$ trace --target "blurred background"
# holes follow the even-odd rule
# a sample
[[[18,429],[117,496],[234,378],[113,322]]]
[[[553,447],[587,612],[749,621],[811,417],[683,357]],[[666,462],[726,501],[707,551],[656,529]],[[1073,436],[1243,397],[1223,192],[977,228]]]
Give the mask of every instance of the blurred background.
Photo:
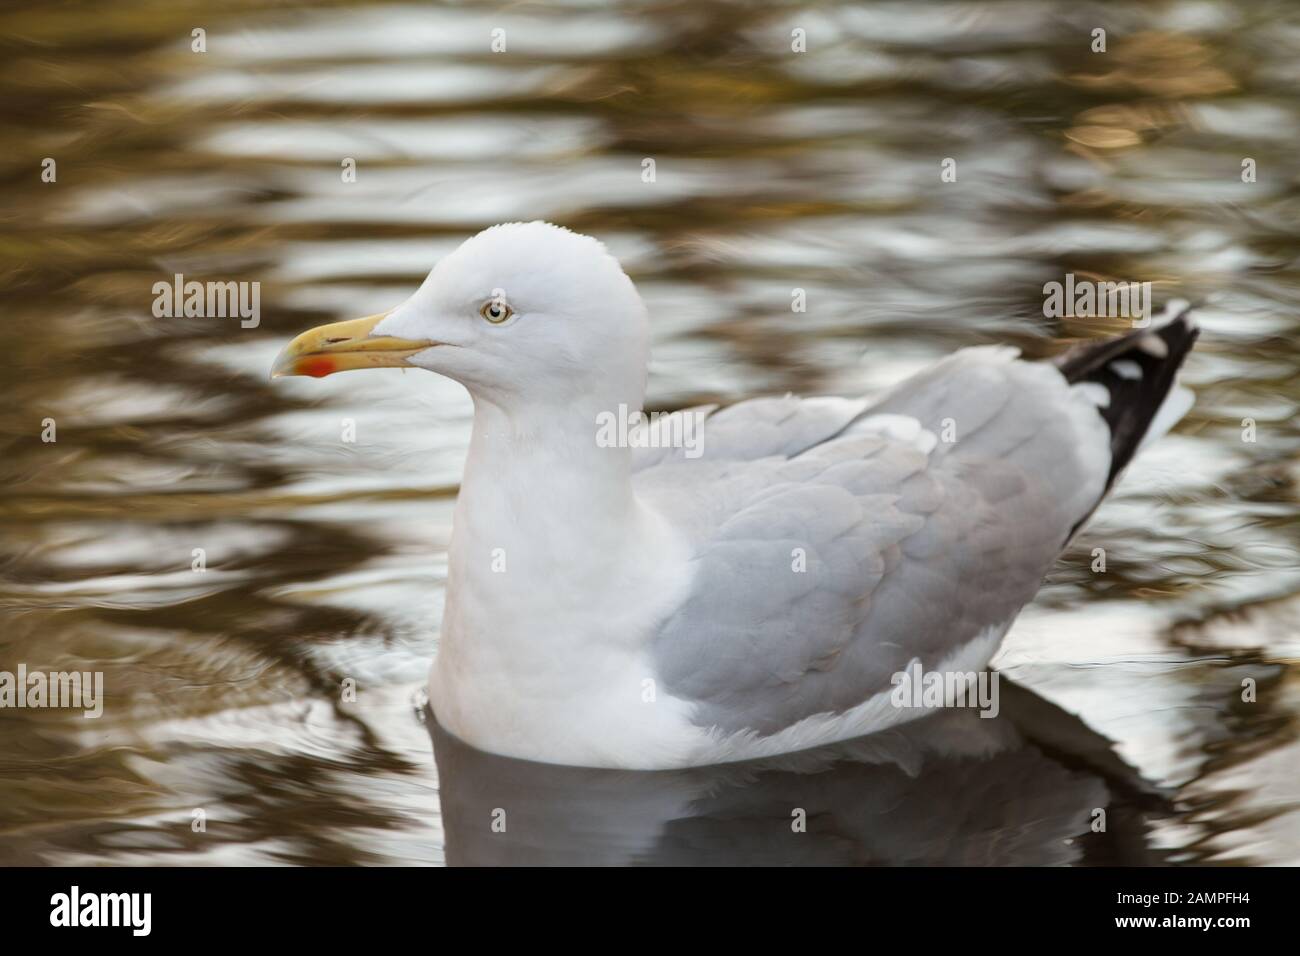
[[[1002,341],[1036,357],[1125,328],[1123,320],[1043,317],[1043,284],[1065,276],[1154,282],[1155,299],[1193,299],[1204,333],[1184,372],[1199,401],[1177,431],[1138,461],[1017,623],[997,662],[1007,677],[1084,722],[1171,804],[1135,837],[1164,863],[1300,863],[1300,567],[1296,501],[1300,351],[1300,8],[1291,2],[693,2],[419,3],[119,0],[5,5],[0,12],[0,255],[4,340],[0,361],[0,669],[103,670],[108,700],[99,721],[65,710],[0,710],[0,863],[442,863],[447,856],[440,784],[416,698],[436,647],[451,511],[469,434],[471,404],[460,387],[431,375],[376,372],[268,383],[270,360],[294,332],[397,305],[460,240],[497,221],[545,218],[604,239],[638,284],[653,319],[652,408],[780,393],[871,394],[957,347]],[[261,320],[154,317],[152,285],[178,272],[188,279],[261,282]],[[983,828],[994,842],[1034,824],[1024,818]],[[943,159],[957,159],[957,182],[939,182]],[[1087,862],[1054,833],[1062,862]],[[806,290],[807,312],[791,312],[792,289]],[[1096,547],[1106,548],[1107,572],[1089,570]],[[1257,701],[1242,702],[1242,679],[1258,682]],[[57,161],[57,181],[41,181],[44,158]],[[44,419],[57,422],[57,442],[41,442]],[[356,702],[340,699],[343,679],[356,681]]]

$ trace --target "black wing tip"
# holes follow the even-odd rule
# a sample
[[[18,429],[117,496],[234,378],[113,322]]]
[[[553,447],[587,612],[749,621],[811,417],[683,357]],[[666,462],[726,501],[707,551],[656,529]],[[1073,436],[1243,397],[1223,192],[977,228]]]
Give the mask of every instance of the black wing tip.
[[[1119,473],[1129,463],[1173,385],[1177,373],[1201,332],[1192,315],[1193,309],[1187,302],[1177,301],[1167,305],[1162,322],[1111,339],[1077,345],[1056,359],[1055,364],[1070,384],[1092,382],[1106,387],[1110,399],[1107,406],[1097,408],[1110,430],[1112,459],[1106,487],[1110,488]]]
[[[1139,348],[1154,358],[1172,362],[1176,371],[1199,335],[1200,330],[1193,316],[1194,306],[1178,299],[1168,305],[1163,315],[1169,315],[1158,325],[1153,321],[1149,327],[1139,328],[1125,334],[1102,340],[1079,343],[1055,358],[1053,362],[1071,384],[1089,380],[1093,373],[1135,348]],[[1159,347],[1151,344],[1150,340],[1152,336],[1160,340],[1168,351],[1166,355],[1159,354]]]

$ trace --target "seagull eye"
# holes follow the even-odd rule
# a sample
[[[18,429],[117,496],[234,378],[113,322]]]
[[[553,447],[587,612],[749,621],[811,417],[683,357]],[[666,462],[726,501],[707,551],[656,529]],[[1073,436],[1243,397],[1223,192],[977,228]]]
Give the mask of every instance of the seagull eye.
[[[501,324],[510,318],[513,313],[512,309],[503,301],[494,298],[484,303],[479,310],[481,316],[490,323]]]

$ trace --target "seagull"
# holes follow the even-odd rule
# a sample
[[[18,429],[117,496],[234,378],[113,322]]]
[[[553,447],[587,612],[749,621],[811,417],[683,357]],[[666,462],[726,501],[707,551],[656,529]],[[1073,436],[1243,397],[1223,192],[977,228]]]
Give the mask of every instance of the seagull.
[[[439,261],[412,297],[388,312],[311,329],[292,340],[275,360],[272,377],[388,367],[427,369],[463,384],[474,401],[473,430],[454,514],[444,615],[428,690],[434,718],[452,736],[481,751],[544,763],[630,769],[682,768],[770,757],[874,733],[926,713],[898,703],[899,674],[984,672],[1011,624],[1066,545],[1143,444],[1168,431],[1190,408],[1193,396],[1174,379],[1198,332],[1185,306],[1120,337],[1077,346],[1051,362],[1024,362],[1011,347],[962,348],[875,399],[784,396],[680,410],[651,422],[643,415],[649,350],[648,313],[631,280],[598,240],[537,220],[488,227]]]

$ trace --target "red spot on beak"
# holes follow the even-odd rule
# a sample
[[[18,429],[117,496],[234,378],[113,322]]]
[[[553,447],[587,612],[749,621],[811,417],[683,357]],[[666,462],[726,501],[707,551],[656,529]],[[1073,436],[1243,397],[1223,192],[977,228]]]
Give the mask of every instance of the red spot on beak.
[[[299,367],[299,373],[305,375],[318,378],[329,375],[337,370],[336,364],[331,358],[319,356],[303,360]]]

